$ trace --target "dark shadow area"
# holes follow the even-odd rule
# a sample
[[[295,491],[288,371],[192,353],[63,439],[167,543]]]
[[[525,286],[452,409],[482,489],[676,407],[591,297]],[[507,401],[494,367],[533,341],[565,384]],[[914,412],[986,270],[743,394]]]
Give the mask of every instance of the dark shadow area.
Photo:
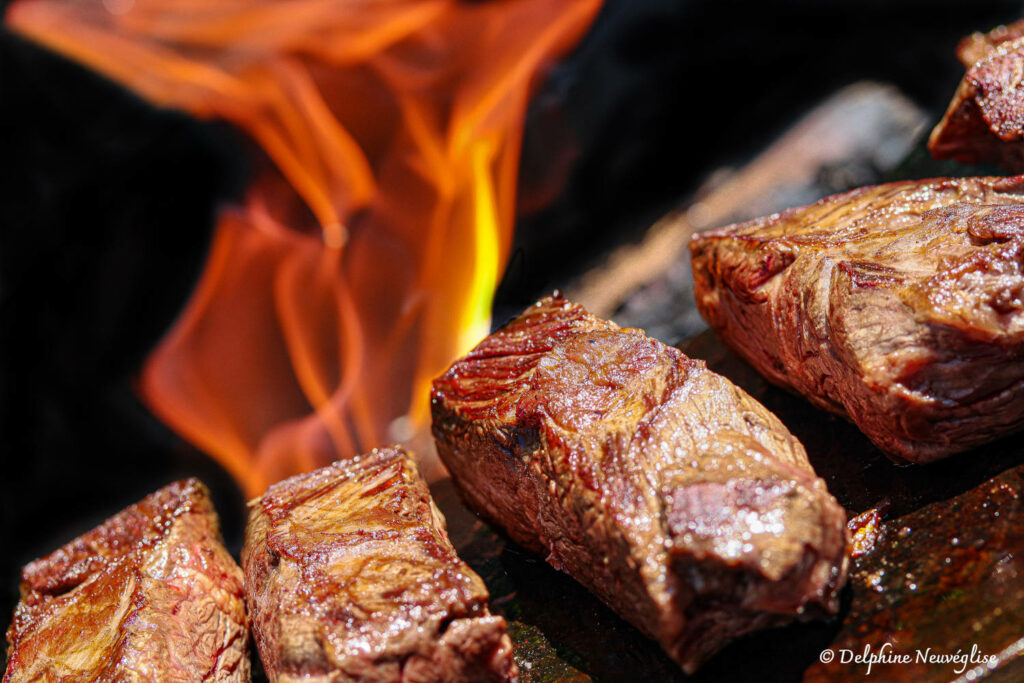
[[[203,124],[178,113],[159,111],[82,68],[28,44],[0,28],[0,147],[4,154],[0,201],[0,432],[3,474],[0,478],[0,613],[5,626],[17,600],[20,566],[58,546],[159,487],[177,479],[197,475],[212,489],[228,541],[237,552],[244,523],[243,500],[235,484],[214,461],[185,444],[140,405],[131,382],[145,356],[170,324],[191,292],[206,254],[216,203],[238,192],[244,183],[233,133],[224,126]]]
[[[520,210],[512,259],[495,301],[499,317],[516,311],[553,288],[562,287],[614,245],[637,238],[661,216],[691,194],[713,169],[743,164],[818,101],[844,86],[866,78],[895,85],[938,121],[964,72],[953,51],[962,36],[1024,16],[1021,2],[993,0],[966,3],[955,0],[917,1],[799,0],[795,2],[732,2],[660,0],[610,0],[576,53],[553,70],[532,102],[524,142],[520,189]]]

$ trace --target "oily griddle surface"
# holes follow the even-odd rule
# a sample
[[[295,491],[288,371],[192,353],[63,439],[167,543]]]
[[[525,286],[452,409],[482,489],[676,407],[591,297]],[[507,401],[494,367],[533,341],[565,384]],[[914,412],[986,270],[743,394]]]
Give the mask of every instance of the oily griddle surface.
[[[448,479],[433,484],[432,493],[447,518],[450,536],[463,559],[481,574],[490,591],[493,611],[507,617],[523,681],[728,681],[865,680],[866,665],[818,662],[823,648],[877,651],[887,641],[896,653],[931,648],[933,653],[969,653],[974,644],[983,655],[999,654],[1001,665],[984,680],[1019,680],[1024,678],[1024,659],[1016,652],[1024,643],[1024,463],[1024,435],[1015,436],[929,466],[899,466],[888,461],[852,424],[817,410],[802,399],[771,386],[708,332],[680,345],[686,354],[706,360],[710,368],[732,379],[777,414],[806,447],[816,470],[851,516],[882,505],[886,511],[874,549],[853,561],[839,616],[830,621],[818,621],[769,630],[740,639],[715,656],[694,676],[688,678],[654,645],[573,580],[490,529],[462,504]],[[916,664],[874,664],[870,675],[877,680],[952,681],[972,670],[972,665]]]

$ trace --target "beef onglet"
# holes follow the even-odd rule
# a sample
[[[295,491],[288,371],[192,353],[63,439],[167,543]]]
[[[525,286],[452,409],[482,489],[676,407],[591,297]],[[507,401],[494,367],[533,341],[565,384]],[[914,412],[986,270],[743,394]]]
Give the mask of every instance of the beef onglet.
[[[9,645],[5,683],[28,681],[89,681],[132,682],[195,681],[240,682],[249,681],[248,632],[240,570],[221,543],[218,521],[205,486],[193,479],[171,484],[140,501],[55,552],[26,566],[22,573],[21,599],[7,637]]]
[[[775,384],[797,390],[818,407],[848,416],[880,449],[899,459],[926,463],[1024,428],[1024,177],[947,179],[900,183],[864,188],[826,198],[812,205],[694,236],[691,245],[697,303],[702,314],[723,340]]]
[[[1002,25],[988,32],[975,32],[961,40],[956,49],[956,55],[965,68],[969,68],[990,54],[993,49],[1001,45],[1024,37],[1024,19],[1007,25]]]
[[[957,54],[967,70],[942,120],[932,132],[927,146],[937,159],[951,158],[967,163],[993,163],[1012,173],[1024,172],[1024,20],[1008,26],[1002,26],[986,34],[976,33],[963,40],[958,47]]]
[[[770,412],[726,379],[707,370],[705,364],[642,334],[597,318],[557,295],[542,300],[480,344],[432,384],[433,431],[439,452],[466,502],[513,538],[586,586],[618,613],[654,639],[687,671],[694,671],[702,661],[734,637],[752,630],[835,611],[837,591],[845,579],[846,515],[811,468],[801,445]]]
[[[348,681],[502,681],[515,679],[516,669],[503,618],[488,613],[488,592],[477,574],[458,558],[447,536],[444,521],[410,455],[399,447],[389,447],[279,482],[252,503],[242,559],[254,637],[270,681]]]

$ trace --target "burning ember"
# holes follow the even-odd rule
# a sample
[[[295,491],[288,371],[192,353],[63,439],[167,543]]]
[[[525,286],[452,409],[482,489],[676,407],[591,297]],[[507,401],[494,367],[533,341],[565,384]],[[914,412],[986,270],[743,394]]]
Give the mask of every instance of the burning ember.
[[[217,458],[252,496],[279,479],[392,440],[407,441],[426,423],[428,382],[488,331],[491,299],[510,249],[522,128],[530,88],[540,68],[575,44],[596,13],[600,0],[503,0],[475,3],[446,0],[345,1],[161,0],[19,0],[10,7],[6,21],[13,29],[116,80],[157,105],[182,109],[200,118],[229,120],[252,138],[254,174],[243,204],[223,208],[204,274],[184,313],[147,361],[141,376],[141,394],[152,409],[178,432]]]

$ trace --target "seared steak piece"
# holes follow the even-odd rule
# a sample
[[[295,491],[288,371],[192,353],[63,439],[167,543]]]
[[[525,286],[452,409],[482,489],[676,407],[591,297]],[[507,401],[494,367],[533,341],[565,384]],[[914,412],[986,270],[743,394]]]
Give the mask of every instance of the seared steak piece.
[[[691,242],[697,307],[721,338],[772,382],[796,390],[820,408],[847,415],[882,451],[906,461],[927,462],[967,449],[1024,427],[1024,177],[945,179],[898,183],[858,189],[775,215],[696,235]]]
[[[809,465],[802,446],[769,411],[726,379],[707,370],[705,364],[642,334],[596,318],[558,295],[544,299],[480,344],[432,384],[433,433],[441,456],[466,502],[518,542],[581,582],[626,619],[653,638],[689,672],[734,637],[752,630],[835,611],[837,591],[845,579],[847,535],[844,512]]]
[[[459,559],[446,534],[445,523],[409,453],[393,446],[279,482],[252,503],[242,559],[253,632],[265,669],[271,681],[378,681],[514,681],[516,669],[503,618],[488,613],[488,592],[478,575]]]
[[[1024,20],[1020,20],[1011,24],[1000,26],[986,33],[976,32],[964,38],[957,47],[956,52],[958,58],[965,68],[969,68],[985,57],[996,47],[1002,44],[1024,37]]]
[[[158,490],[57,551],[26,566],[22,573],[21,599],[7,635],[9,660],[3,682],[36,681],[93,681],[161,683],[165,681],[249,681],[248,634],[240,569],[222,545],[218,520],[204,485],[192,478]]]
[[[1024,171],[1024,21],[1000,27],[987,34],[976,33],[962,41],[957,52],[967,70],[942,120],[931,133],[928,146],[933,156],[939,159],[952,158],[967,163],[991,162],[1010,172],[1017,173]]]

